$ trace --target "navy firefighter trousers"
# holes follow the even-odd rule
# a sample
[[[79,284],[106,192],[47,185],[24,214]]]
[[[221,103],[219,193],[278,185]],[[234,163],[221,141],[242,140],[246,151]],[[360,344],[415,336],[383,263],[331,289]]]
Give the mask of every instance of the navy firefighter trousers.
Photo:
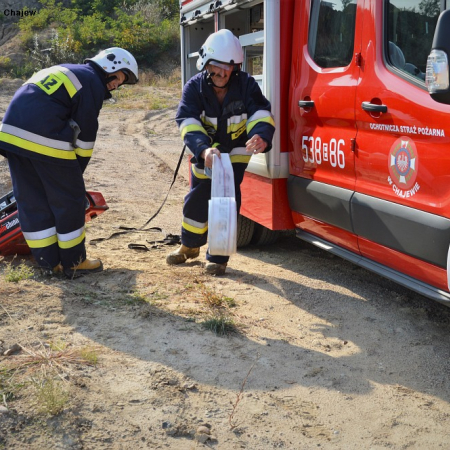
[[[85,218],[86,194],[82,171],[80,165],[68,166],[60,165],[8,153],[8,159],[13,185],[13,190],[17,201],[19,220],[21,229],[35,259],[42,268],[52,269],[60,263],[66,268],[75,266],[86,259],[85,238]]]
[[[201,247],[207,243],[208,229],[208,215],[209,201],[211,198],[211,179],[203,175],[203,169],[198,170],[192,165],[190,190],[184,200],[183,212],[182,233],[181,240],[184,245],[191,248]],[[241,203],[241,192],[240,188],[248,163],[232,163],[234,175],[236,205],[237,209],[237,214],[239,214]],[[220,264],[227,263],[230,256],[212,255],[207,250],[206,257],[208,261]]]

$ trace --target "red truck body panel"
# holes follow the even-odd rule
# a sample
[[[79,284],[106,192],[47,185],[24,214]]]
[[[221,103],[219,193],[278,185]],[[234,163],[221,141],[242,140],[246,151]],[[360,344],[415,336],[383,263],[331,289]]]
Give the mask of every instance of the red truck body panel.
[[[428,10],[420,0],[352,0],[348,1],[302,0],[225,0],[212,4],[202,0],[181,1],[182,46],[185,82],[192,73],[196,45],[207,37],[199,35],[198,22],[207,30],[230,28],[239,37],[249,62],[264,47],[261,73],[245,59],[243,68],[260,81],[263,92],[271,102],[277,128],[272,151],[265,156],[252,157],[242,187],[242,215],[272,230],[295,228],[298,236],[445,304],[450,304],[450,119],[450,105],[436,102],[429,94],[425,84],[426,65],[439,15],[438,6]],[[440,1],[441,11],[450,7],[449,1]]]

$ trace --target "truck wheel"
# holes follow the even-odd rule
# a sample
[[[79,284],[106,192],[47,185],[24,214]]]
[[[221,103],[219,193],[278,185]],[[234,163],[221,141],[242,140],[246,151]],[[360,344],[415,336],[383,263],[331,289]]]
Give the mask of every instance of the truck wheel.
[[[281,235],[280,231],[275,230],[271,230],[259,224],[255,224],[253,236],[251,240],[251,245],[267,245],[275,243]]]
[[[237,247],[244,247],[250,244],[254,231],[255,226],[255,222],[251,220],[246,217],[239,214],[237,221]]]

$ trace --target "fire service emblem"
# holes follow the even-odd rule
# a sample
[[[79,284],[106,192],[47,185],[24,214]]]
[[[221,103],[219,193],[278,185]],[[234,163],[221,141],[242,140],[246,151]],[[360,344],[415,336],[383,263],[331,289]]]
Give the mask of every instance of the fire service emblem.
[[[416,181],[419,163],[417,151],[415,144],[409,137],[402,136],[395,141],[390,150],[388,157],[389,161],[388,162],[389,173],[388,182],[392,187],[396,195],[406,198],[415,195],[420,188],[420,187]]]

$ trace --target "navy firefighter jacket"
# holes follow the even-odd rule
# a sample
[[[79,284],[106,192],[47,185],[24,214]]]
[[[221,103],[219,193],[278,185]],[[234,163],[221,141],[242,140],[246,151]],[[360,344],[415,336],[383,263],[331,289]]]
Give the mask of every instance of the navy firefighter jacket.
[[[79,164],[83,172],[91,157],[98,129],[98,118],[104,99],[110,97],[103,74],[92,62],[85,64],[63,64],[41,70],[31,77],[15,94],[0,125],[0,153],[6,156],[8,152],[35,159],[69,166]]]
[[[231,162],[237,162],[248,163],[251,156],[245,150],[245,142],[256,133],[268,143],[266,152],[271,149],[275,125],[271,110],[270,102],[264,97],[255,79],[245,72],[234,72],[231,76],[228,91],[221,106],[218,100],[205,70],[190,79],[185,85],[176,116],[176,120],[184,142],[194,155],[197,162],[197,167],[204,168],[204,160],[199,156],[207,148],[216,147],[223,153],[229,153]]]

